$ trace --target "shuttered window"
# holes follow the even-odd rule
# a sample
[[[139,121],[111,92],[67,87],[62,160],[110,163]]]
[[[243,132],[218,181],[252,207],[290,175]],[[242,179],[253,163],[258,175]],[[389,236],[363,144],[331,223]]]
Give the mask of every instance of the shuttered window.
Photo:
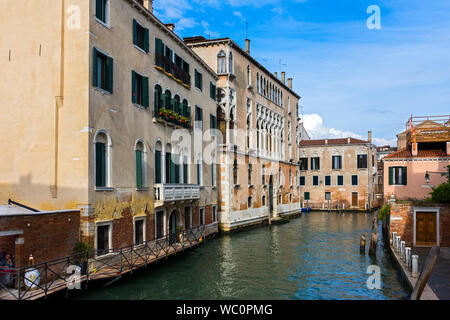
[[[313,176],[313,186],[318,186],[319,184],[319,177],[317,176]]]
[[[107,24],[109,19],[108,14],[109,14],[108,2],[110,0],[96,0],[96,4],[95,17],[106,24]]]
[[[367,168],[367,155],[358,155],[357,158],[357,165],[358,169],[363,169]]]
[[[196,128],[203,130],[203,111],[201,107],[195,106],[195,124]]]
[[[216,87],[211,81],[210,83],[210,97],[214,100],[216,100]]]
[[[96,170],[95,175],[95,179],[96,187],[106,187],[106,144],[97,142],[95,145],[95,151],[96,149],[95,158],[95,166]]]
[[[202,74],[200,73],[196,70],[195,71],[195,86],[202,91]]]
[[[306,184],[306,180],[304,176],[301,176],[300,179],[300,186],[305,186]]]
[[[304,171],[308,170],[308,158],[300,158],[300,170]]]
[[[133,44],[135,45],[147,53],[149,52],[149,30],[141,25],[134,19],[133,20]]]
[[[407,185],[407,167],[389,167],[389,185]]]
[[[113,93],[113,59],[110,57],[100,52],[98,49],[94,48],[93,51],[93,86],[97,87],[110,93]]]
[[[310,192],[305,192],[304,195],[304,200],[310,200]]]
[[[216,129],[217,127],[217,121],[216,116],[215,116],[211,114],[210,115],[210,128],[212,129]]]
[[[331,176],[325,176],[325,184],[326,186],[330,186],[331,184]]]
[[[162,183],[161,164],[162,164],[161,157],[161,151],[155,151],[155,183],[157,184]]]
[[[315,157],[311,158],[311,170],[320,170],[320,158],[318,157]]]
[[[337,185],[340,186],[344,185],[343,178],[345,178],[341,175],[339,176],[337,176]]]
[[[356,175],[352,175],[352,184],[353,186],[357,186],[358,184],[358,176]]]
[[[136,182],[137,188],[142,188],[143,186],[143,162],[142,151],[140,150],[136,150],[135,152],[136,154],[135,159],[136,157]]]
[[[146,108],[149,107],[149,82],[148,77],[145,77],[139,74],[134,71],[132,71],[132,102],[136,104],[140,105]]]

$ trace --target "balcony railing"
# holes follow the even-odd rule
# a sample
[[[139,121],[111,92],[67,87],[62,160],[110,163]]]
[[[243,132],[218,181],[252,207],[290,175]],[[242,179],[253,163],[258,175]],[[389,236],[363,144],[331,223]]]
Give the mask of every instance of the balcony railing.
[[[179,80],[186,85],[190,86],[191,85],[191,81],[189,73],[186,72],[180,68],[174,63],[169,59],[162,54],[158,53],[156,53],[156,65],[163,69],[168,73],[172,75],[175,79]]]
[[[155,190],[155,200],[161,202],[171,201],[190,200],[195,200],[200,198],[200,185],[174,184],[157,184],[154,186]]]

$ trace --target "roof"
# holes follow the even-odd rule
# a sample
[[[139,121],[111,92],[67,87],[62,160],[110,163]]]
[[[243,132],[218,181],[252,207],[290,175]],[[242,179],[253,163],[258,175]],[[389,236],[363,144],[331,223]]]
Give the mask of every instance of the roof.
[[[370,142],[353,138],[339,138],[337,139],[327,139],[309,140],[305,140],[301,141],[300,146],[307,146],[336,145],[358,144],[366,144]],[[348,139],[350,139],[350,143],[349,144]]]
[[[422,150],[419,148],[417,156],[413,156],[411,152],[408,148],[404,148],[400,150],[392,153],[383,158],[385,159],[389,159],[408,158],[428,158],[445,157],[443,158],[449,157],[444,150],[440,149]]]
[[[33,212],[33,211],[26,209],[22,207],[10,205],[0,205],[0,217],[9,216],[13,216],[34,215],[42,215],[47,214],[62,213],[66,213],[79,211],[79,209],[68,210],[46,211]]]
[[[208,45],[220,43],[227,43],[231,45],[245,57],[249,60],[269,76],[276,82],[286,90],[288,91],[298,99],[301,99],[301,97],[284,83],[279,79],[275,77],[273,73],[269,71],[249,54],[244,50],[235,42],[231,38],[225,37],[226,38],[207,39],[202,36],[196,36],[194,37],[185,37],[184,42],[189,46],[195,46]]]

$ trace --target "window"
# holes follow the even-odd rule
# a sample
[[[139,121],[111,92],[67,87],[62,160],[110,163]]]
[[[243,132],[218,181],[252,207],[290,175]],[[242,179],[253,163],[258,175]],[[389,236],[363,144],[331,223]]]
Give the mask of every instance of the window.
[[[201,90],[202,92],[202,74],[200,73],[196,70],[195,71],[195,87]]]
[[[229,54],[229,64],[228,69],[229,67],[229,73],[231,73],[232,75],[233,71],[233,56],[231,51]]]
[[[220,73],[226,73],[226,55],[224,51],[220,51],[217,57],[217,72]]]
[[[389,167],[389,185],[407,185],[407,167]]]
[[[217,214],[216,210],[217,212],[217,208],[216,206],[212,206],[212,222],[216,222],[217,220]]]
[[[137,245],[142,244],[145,240],[144,233],[145,227],[144,229],[145,224],[145,220],[143,219],[135,219],[134,228],[134,244]]]
[[[367,168],[367,156],[366,154],[364,155],[357,155],[357,168],[359,169],[363,168]]]
[[[211,81],[210,83],[210,95],[211,99],[216,100],[216,87]]]
[[[262,178],[262,185],[263,185],[267,184],[265,182],[265,166],[263,163],[262,168],[261,176]]]
[[[325,200],[331,200],[331,192],[325,192]]]
[[[100,256],[108,253],[111,247],[110,246],[110,236],[112,225],[110,224],[106,224],[104,225],[97,225],[97,229],[96,236],[97,237],[96,241],[98,253],[96,253]]]
[[[307,169],[308,171],[308,158],[300,158],[300,170],[306,171]]]
[[[356,175],[352,175],[352,184],[353,186],[357,186],[358,184],[358,176]]]
[[[98,49],[94,48],[93,59],[93,86],[99,88],[113,94],[113,59],[98,50]]]
[[[252,197],[248,197],[248,208],[251,208],[252,206]]]
[[[304,200],[310,200],[310,192],[304,192]]]
[[[203,130],[203,111],[201,107],[195,106],[195,127],[198,129]]]
[[[200,208],[199,211],[199,221],[200,225],[204,225],[205,224],[204,209],[205,208]]]
[[[313,176],[313,184],[314,186],[318,186],[319,184],[319,177],[317,176]]]
[[[247,85],[250,86],[251,86],[252,82],[251,84],[251,69],[249,65],[247,67]]]
[[[156,146],[155,153],[155,183],[158,184],[162,183],[162,156],[161,145],[159,142]]]
[[[145,183],[145,173],[144,175],[145,170],[144,151],[144,147],[142,143],[143,142],[138,142],[136,146],[135,152],[136,170],[136,184],[137,188],[141,188],[144,187]]]
[[[318,157],[315,157],[311,158],[311,170],[320,170],[320,158]]]
[[[168,90],[166,90],[163,96],[163,105],[164,109],[173,111],[173,107],[172,103],[171,92]]]
[[[134,71],[132,71],[132,102],[135,104],[142,106],[146,108],[149,107],[149,90],[148,92],[149,86],[148,77],[145,77],[139,74]]]
[[[94,141],[95,147],[94,161],[95,163],[95,187],[101,188],[108,187],[109,183],[109,177],[110,147],[109,149],[110,141],[109,136],[104,132],[99,132],[96,136]]]
[[[337,170],[342,169],[342,156],[333,156],[332,159],[332,168],[333,170]]]
[[[147,53],[149,52],[149,30],[141,25],[134,19],[133,20],[133,44],[135,45]]]
[[[163,97],[162,90],[161,86],[157,85],[156,84],[154,91],[154,108],[155,116],[159,116],[159,112],[162,107],[163,109]]]
[[[203,175],[202,168],[202,160],[199,160],[199,164],[198,162],[196,166],[197,168],[197,184],[201,186],[202,186]]]
[[[250,164],[248,164],[248,185],[251,185],[252,183],[252,165]]]
[[[265,206],[266,204],[266,196],[263,195],[262,198],[262,206]]]
[[[217,129],[217,120],[216,116],[215,116],[212,114],[210,114],[210,129]]]
[[[182,103],[182,114],[183,116],[188,118],[190,121],[191,117],[191,113],[189,105],[188,107],[188,102],[185,98]]]
[[[185,229],[186,230],[192,229],[191,228],[191,224],[192,226],[191,219],[192,219],[191,212],[191,207],[185,207],[184,210]]]
[[[344,178],[343,180],[344,177],[342,175],[338,175],[340,176],[337,176],[337,185],[340,186],[344,185],[344,180],[343,182]]]
[[[184,157],[183,166],[183,183],[185,184],[189,184],[189,178],[188,180],[189,175],[188,158],[186,157]]]
[[[306,184],[306,177],[304,176],[300,176],[300,184],[299,182],[300,186],[305,186]]]
[[[237,161],[235,158],[233,165],[233,181],[236,186],[238,183],[238,168]]]
[[[96,4],[95,17],[99,20],[106,24],[109,24],[109,0],[96,0]]]
[[[330,186],[331,184],[331,176],[325,176],[325,184],[326,186]]]

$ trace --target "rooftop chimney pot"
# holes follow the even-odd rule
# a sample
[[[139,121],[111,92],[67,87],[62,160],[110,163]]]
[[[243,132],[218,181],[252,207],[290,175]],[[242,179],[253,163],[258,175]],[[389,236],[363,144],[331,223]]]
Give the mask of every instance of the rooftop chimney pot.
[[[291,89],[292,89],[292,83],[293,79],[292,78],[288,78],[288,88]]]
[[[245,39],[246,53],[250,55],[250,39]]]
[[[278,74],[279,73],[275,72],[274,73],[275,78],[279,79],[278,78]]]
[[[281,80],[284,85],[285,83],[285,77],[286,73],[284,71],[282,72],[281,73]]]
[[[143,0],[143,6],[148,10],[153,13],[153,0]]]

